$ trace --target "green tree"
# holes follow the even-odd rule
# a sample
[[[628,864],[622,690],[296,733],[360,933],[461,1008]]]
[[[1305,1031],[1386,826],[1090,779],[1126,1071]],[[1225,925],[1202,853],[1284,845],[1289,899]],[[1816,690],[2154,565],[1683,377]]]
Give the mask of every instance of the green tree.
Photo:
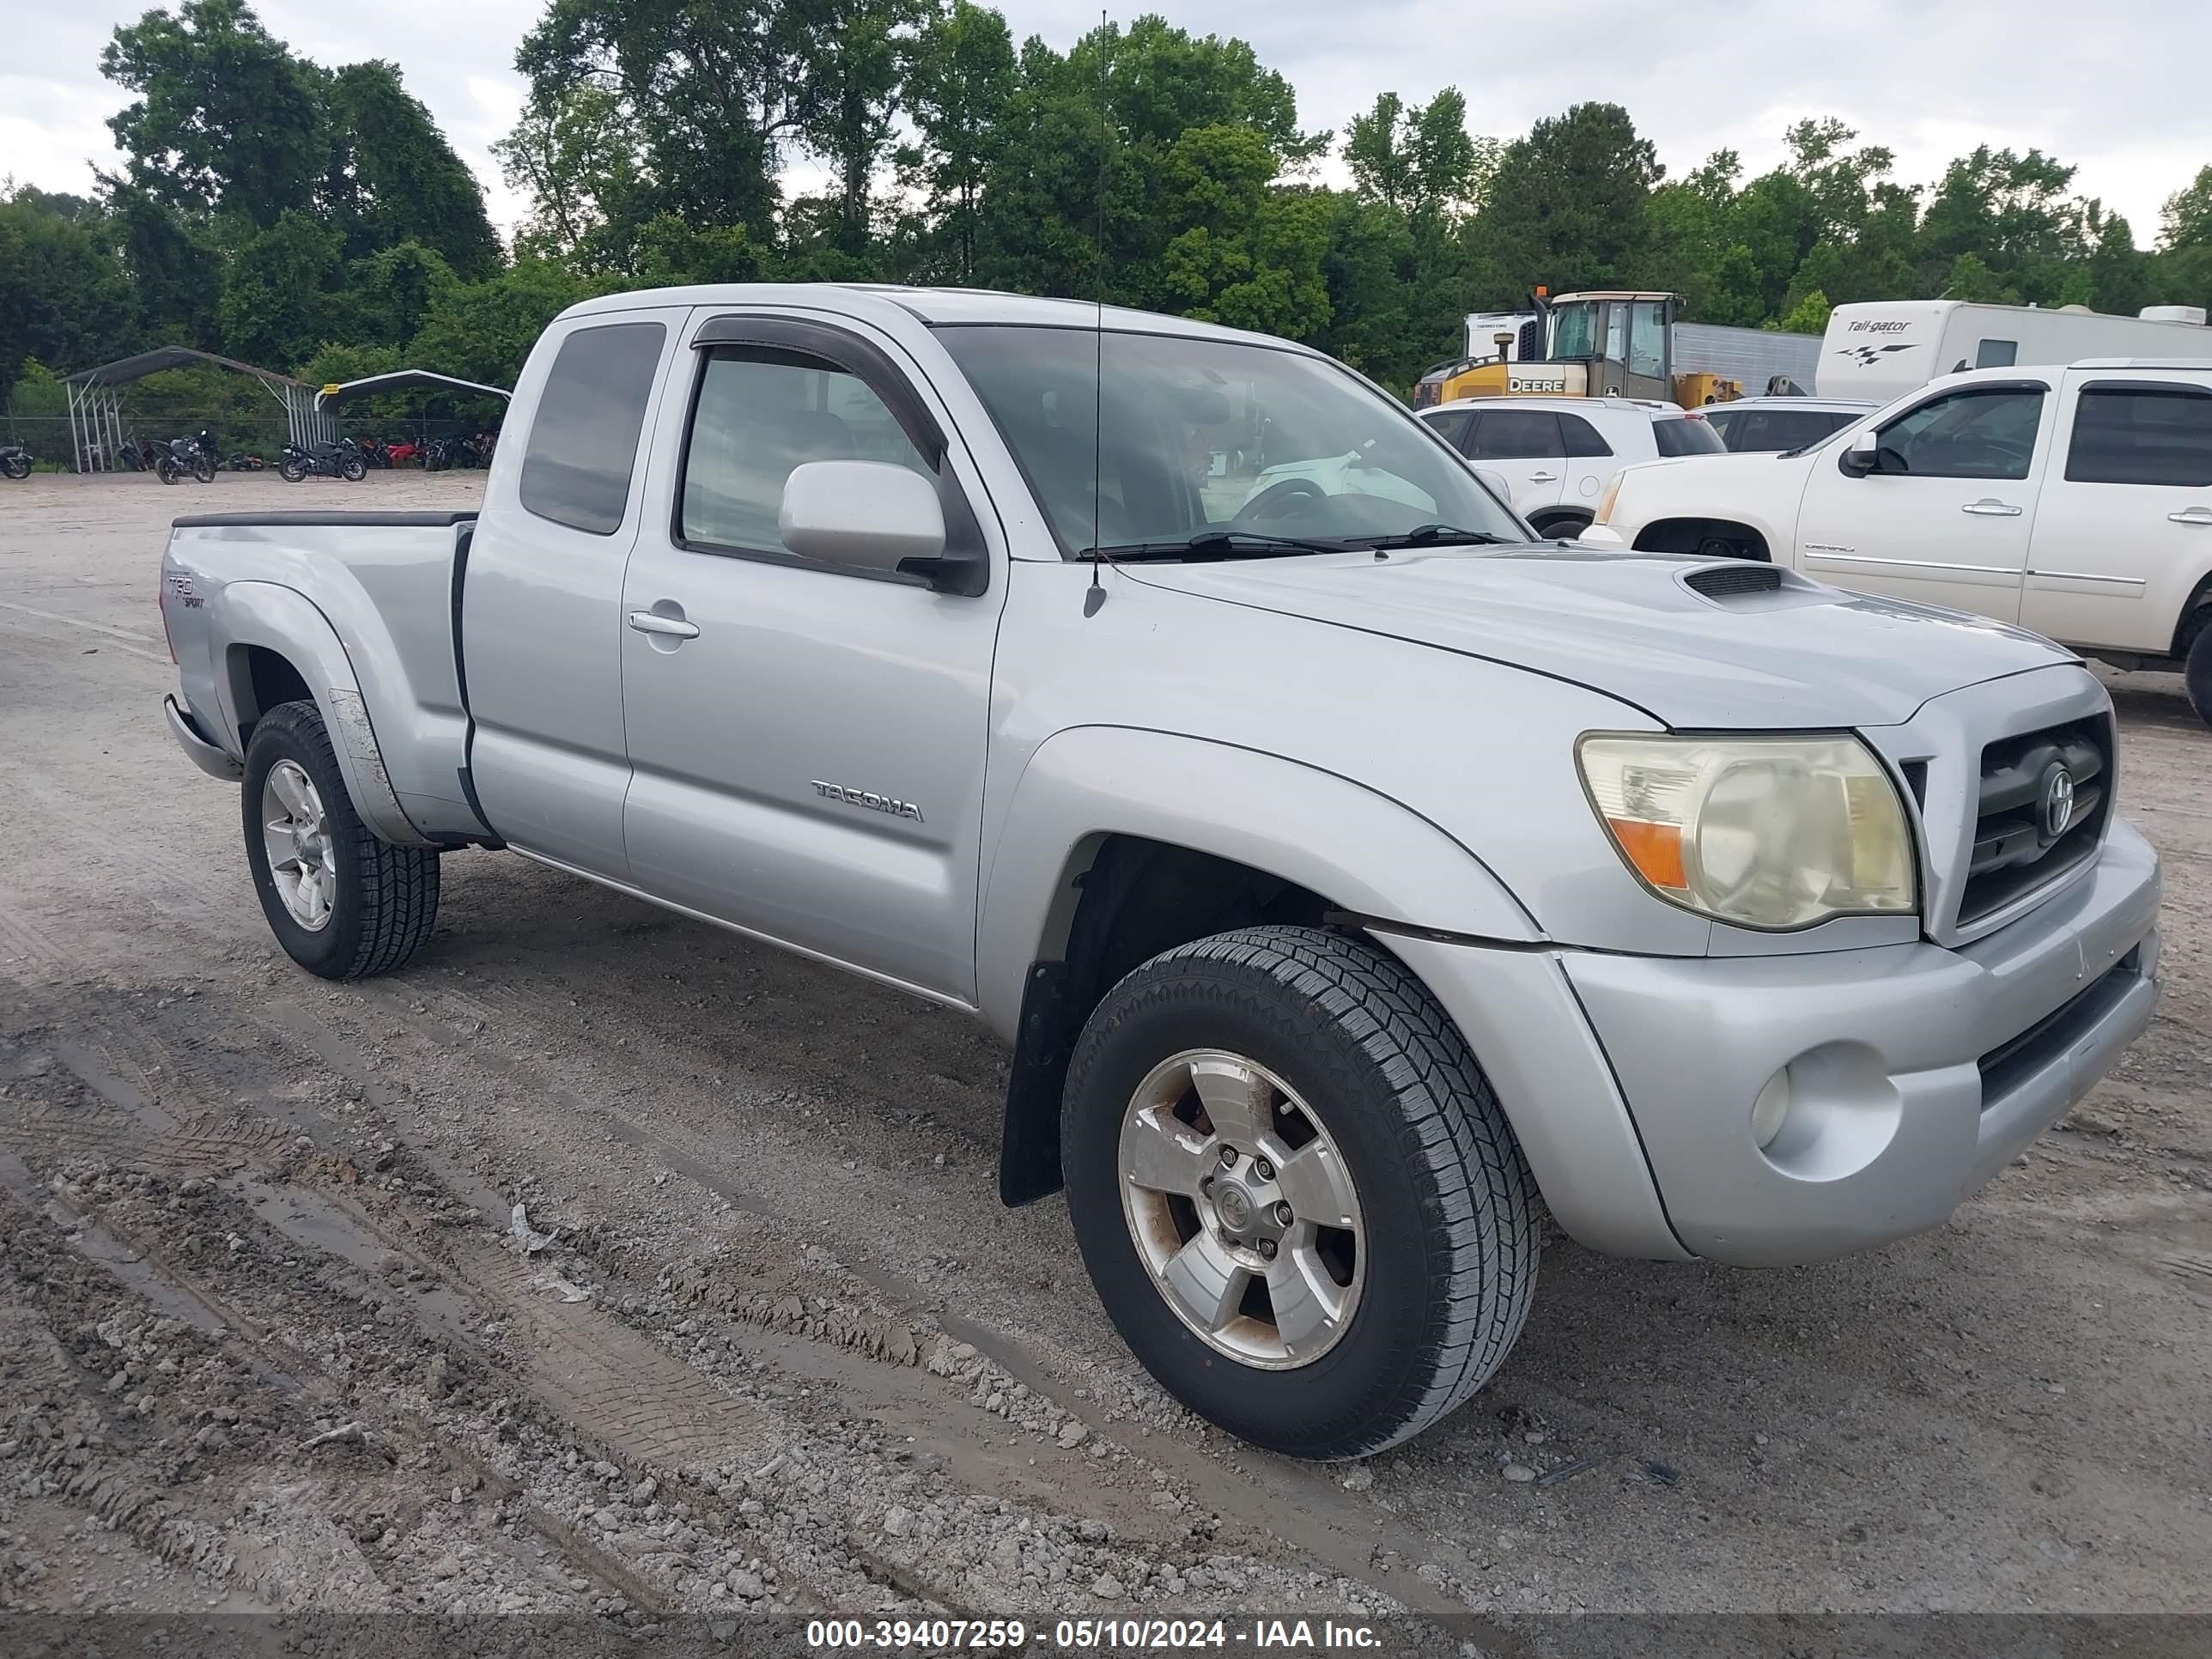
[[[1413,218],[1467,211],[1477,204],[1500,159],[1502,146],[1468,133],[1464,96],[1448,86],[1423,106],[1408,110],[1395,91],[1381,94],[1368,113],[1354,118],[1348,125],[1342,153],[1358,190]]]
[[[459,278],[439,252],[411,240],[354,262],[348,269],[345,296],[350,313],[348,331],[356,344],[397,348],[410,342],[435,308],[450,299],[459,286]]]
[[[1825,332],[1832,309],[1825,294],[1816,288],[1805,292],[1781,317],[1776,325],[1781,331],[1818,336]]]
[[[555,315],[595,292],[595,287],[551,261],[523,258],[495,277],[460,286],[435,306],[404,354],[410,366],[433,370],[490,385],[512,387],[533,343]]]
[[[1528,135],[1505,146],[1491,188],[1489,204],[1479,219],[1494,275],[1490,297],[1503,302],[1516,300],[1536,283],[1555,289],[1649,286],[1652,256],[1662,247],[1651,195],[1663,172],[1650,142],[1639,137],[1626,111],[1615,104],[1586,103],[1537,123]]]
[[[2168,197],[2163,205],[2160,247],[2164,250],[2212,245],[2212,165],[2200,168],[2189,185]]]
[[[594,82],[582,80],[531,102],[513,132],[492,146],[507,183],[530,201],[530,210],[516,236],[517,256],[562,260],[587,273],[628,269],[638,228],[651,217],[652,189],[631,125],[616,94]]]
[[[611,100],[591,118],[619,131],[599,147],[624,149],[638,159],[636,197],[622,203],[629,222],[608,226],[617,243],[659,211],[672,212],[696,224],[744,225],[757,236],[771,236],[778,201],[778,145],[799,139],[815,104],[811,75],[817,56],[820,9],[778,0],[554,0],[517,52],[516,66],[531,84],[530,111],[539,120],[554,121],[580,88],[597,87]],[[565,148],[528,145],[539,159],[562,159]],[[555,189],[576,193],[580,181],[557,178]]]
[[[1004,123],[1017,87],[1017,63],[1011,35],[1002,14],[965,0],[953,0],[927,20],[911,49],[903,82],[903,98],[919,141],[902,152],[898,161],[904,182],[921,193],[929,234],[943,276],[964,285],[975,278],[983,191],[1004,150]]]
[[[481,188],[422,104],[405,90],[396,64],[377,60],[341,67],[329,80],[326,101],[332,141],[325,185],[325,208],[351,258],[410,241],[434,252],[465,281],[495,273],[502,260],[501,244],[487,216]]]
[[[1279,165],[1264,135],[1250,126],[1218,125],[1188,131],[1172,148],[1164,165],[1165,203],[1172,222],[1185,226],[1163,252],[1160,286],[1182,315],[1304,340],[1323,331],[1329,319],[1328,289],[1322,263],[1328,246],[1329,216],[1326,204],[1306,195],[1287,195],[1269,188]]]
[[[126,159],[128,182],[169,205],[187,211],[222,209],[269,228],[286,211],[308,211],[325,169],[327,143],[318,73],[269,34],[245,0],[184,0],[175,14],[149,10],[135,25],[118,27],[100,56],[102,74],[138,96],[107,123]]]
[[[872,228],[872,187],[875,171],[888,150],[904,63],[914,45],[914,28],[924,14],[923,0],[787,0],[809,8],[817,17],[816,38],[805,78],[800,132],[808,149],[830,164],[836,177],[835,242],[842,252],[857,258],[867,257]]]
[[[335,290],[341,268],[341,239],[302,211],[287,210],[268,228],[254,234],[236,250],[224,272],[219,307],[222,342],[226,353],[258,365],[287,369],[307,357],[329,332],[337,316]]]
[[[111,249],[98,215],[75,200],[0,182],[0,386],[12,386],[31,358],[70,369],[94,366],[128,349],[133,332],[133,301],[126,273]]]

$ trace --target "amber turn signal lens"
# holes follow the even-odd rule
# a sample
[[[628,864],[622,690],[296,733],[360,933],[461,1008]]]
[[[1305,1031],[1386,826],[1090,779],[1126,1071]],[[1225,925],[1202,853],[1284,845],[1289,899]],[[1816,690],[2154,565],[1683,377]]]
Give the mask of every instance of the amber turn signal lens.
[[[1607,823],[1618,844],[1644,878],[1653,886],[1679,891],[1686,891],[1688,885],[1683,861],[1681,830],[1678,825],[1608,817]]]

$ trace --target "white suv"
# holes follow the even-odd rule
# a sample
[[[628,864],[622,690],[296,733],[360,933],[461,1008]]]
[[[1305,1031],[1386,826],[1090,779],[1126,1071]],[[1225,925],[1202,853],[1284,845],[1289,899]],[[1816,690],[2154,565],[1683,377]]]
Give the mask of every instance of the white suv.
[[[2212,721],[2212,361],[2103,359],[2059,368],[1986,369],[1945,376],[1796,453],[1740,454],[1624,470],[1584,539],[1646,550],[1735,555],[1785,565],[1844,587],[1955,608],[2031,629],[2121,668],[2179,668],[2197,712]]]
[[[1642,461],[1722,453],[1725,446],[1702,415],[1664,402],[1613,398],[1462,398],[1419,411],[1420,416],[1484,472],[1497,475],[1510,489],[1510,504],[1541,536],[1573,538],[1591,523],[1602,495],[1620,469]]]

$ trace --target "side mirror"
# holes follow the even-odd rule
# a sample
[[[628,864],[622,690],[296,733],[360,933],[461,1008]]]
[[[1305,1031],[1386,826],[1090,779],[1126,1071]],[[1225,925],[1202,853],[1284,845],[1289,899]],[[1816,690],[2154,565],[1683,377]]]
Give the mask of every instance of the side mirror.
[[[1839,461],[1841,470],[1850,476],[1863,477],[1880,470],[1879,442],[1877,434],[1870,431],[1851,438]]]
[[[947,533],[944,513],[934,483],[912,470],[895,464],[855,460],[832,460],[802,464],[793,470],[785,483],[780,514],[780,532],[786,548],[801,556],[860,569],[895,573],[911,562],[935,562],[944,556]]]

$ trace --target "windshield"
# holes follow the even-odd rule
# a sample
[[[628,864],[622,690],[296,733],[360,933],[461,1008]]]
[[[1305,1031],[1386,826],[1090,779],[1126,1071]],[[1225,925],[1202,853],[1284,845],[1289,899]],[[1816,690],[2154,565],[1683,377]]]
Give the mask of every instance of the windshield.
[[[1180,336],[1023,326],[951,326],[938,331],[1007,441],[1066,555],[1170,547],[1209,538],[1214,551],[1331,551],[1422,533],[1421,541],[1526,540],[1526,533],[1458,457],[1403,408],[1325,359],[1267,347]]]
[[[1556,306],[1551,313],[1549,343],[1547,356],[1552,361],[1592,358],[1600,356],[1596,330],[1598,303],[1593,301]]]

